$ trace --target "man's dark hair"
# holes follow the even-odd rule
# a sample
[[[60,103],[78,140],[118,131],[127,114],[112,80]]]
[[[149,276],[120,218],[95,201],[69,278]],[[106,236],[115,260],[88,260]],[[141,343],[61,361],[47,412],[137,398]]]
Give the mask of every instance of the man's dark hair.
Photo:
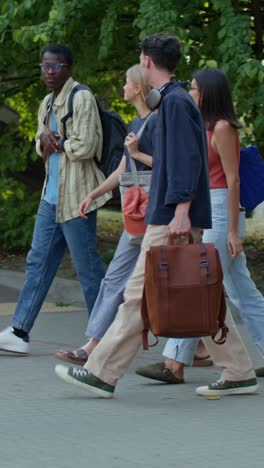
[[[238,128],[242,127],[237,120],[232,97],[231,92],[227,78],[224,72],[218,69],[203,69],[197,71],[193,74],[193,78],[196,80],[200,94],[199,103],[199,107],[207,128],[212,130],[218,120],[223,119],[229,122],[233,127]]]
[[[141,42],[141,47],[143,54],[149,56],[157,67],[165,69],[173,73],[182,55],[180,42],[175,36],[169,35],[163,35],[159,34],[151,36],[147,37]]]
[[[46,52],[49,52],[55,55],[61,56],[63,57],[66,64],[71,66],[73,63],[73,57],[72,52],[70,48],[64,45],[60,44],[50,44],[45,47],[42,51],[40,57],[41,61]]]

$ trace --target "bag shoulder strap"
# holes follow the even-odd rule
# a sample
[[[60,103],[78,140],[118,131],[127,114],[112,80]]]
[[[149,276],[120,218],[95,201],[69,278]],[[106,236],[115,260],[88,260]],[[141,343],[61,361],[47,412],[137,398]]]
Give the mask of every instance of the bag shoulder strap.
[[[216,344],[220,345],[225,343],[226,341],[227,334],[229,330],[224,321],[226,316],[226,303],[224,294],[224,290],[223,288],[222,292],[220,310],[218,317],[218,323],[219,329],[221,332],[221,336],[217,339],[215,339],[217,335],[211,337]]]
[[[76,84],[71,90],[68,96],[67,109],[67,113],[63,118],[62,116],[61,121],[63,125],[63,131],[64,139],[67,139],[66,127],[66,123],[68,119],[72,117],[73,113],[73,100],[75,95],[78,91],[85,90],[89,91],[95,98],[98,107],[99,113],[100,115],[101,111],[101,107],[98,101],[92,92],[91,88],[86,85],[82,84]]]
[[[153,114],[153,112],[150,112],[147,116],[142,126],[137,133],[137,137],[139,141],[147,125]]]
[[[130,165],[131,168],[131,172],[133,183],[136,187],[137,186],[139,185],[137,171],[135,160],[129,155]],[[146,118],[142,126],[139,130],[136,135],[139,141],[149,121],[153,114],[153,112],[150,112]]]
[[[155,336],[156,340],[153,344],[149,344],[148,341],[148,334],[150,327],[147,304],[145,288],[144,287],[143,292],[141,307],[141,315],[143,328],[142,331],[142,339],[143,349],[148,351],[149,347],[153,347],[157,345],[159,340],[157,336]]]
[[[225,324],[226,310],[226,304],[224,294],[224,289],[222,285],[222,291],[220,309],[218,316],[218,328],[221,332],[221,336],[217,339],[215,339],[216,335],[212,336],[213,341],[217,344],[224,344],[226,340],[228,329]],[[207,256],[207,252],[204,243],[199,243],[201,244],[197,244],[199,248],[200,252],[200,262],[201,280],[201,284],[205,286],[207,285],[207,271],[209,267],[209,264]],[[208,311],[208,298],[207,294],[203,294],[203,304],[204,310]]]
[[[46,126],[48,121],[49,115],[52,108],[53,102],[54,104],[55,97],[53,93],[51,93],[48,98],[47,102],[46,113],[43,122],[44,126]]]

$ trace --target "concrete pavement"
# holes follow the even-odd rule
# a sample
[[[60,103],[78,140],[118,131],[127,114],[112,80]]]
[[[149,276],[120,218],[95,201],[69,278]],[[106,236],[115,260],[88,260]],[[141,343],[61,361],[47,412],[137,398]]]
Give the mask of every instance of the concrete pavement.
[[[19,290],[14,288],[3,286],[0,283],[0,303],[4,303],[15,302],[17,301],[19,294]]]
[[[7,468],[138,468],[186,467],[205,468],[263,468],[264,380],[259,379],[260,388],[256,396],[243,396],[223,397],[219,400],[210,401],[195,395],[195,387],[217,380],[221,371],[216,368],[186,368],[186,384],[177,386],[156,383],[137,376],[133,371],[140,364],[158,360],[165,340],[160,340],[158,347],[144,352],[140,350],[124,378],[119,381],[114,400],[104,400],[89,398],[86,393],[59,380],[54,373],[54,365],[58,362],[53,359],[54,352],[59,348],[72,349],[84,342],[84,332],[87,318],[85,309],[72,293],[70,306],[58,307],[63,298],[54,296],[48,300],[49,307],[38,318],[31,335],[32,345],[32,356],[20,357],[0,352],[1,385],[0,390],[0,468]],[[0,273],[0,328],[9,325],[13,306],[18,292],[15,281],[3,284],[1,280],[5,273]],[[262,364],[243,326],[239,321],[239,326],[256,366]],[[5,314],[1,314],[7,303],[9,305]],[[72,292],[76,289],[76,284],[72,284]]]

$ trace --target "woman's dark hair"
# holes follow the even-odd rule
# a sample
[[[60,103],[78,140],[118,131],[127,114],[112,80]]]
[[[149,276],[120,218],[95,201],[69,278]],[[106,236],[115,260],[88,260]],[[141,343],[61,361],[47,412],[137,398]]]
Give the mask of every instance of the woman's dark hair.
[[[175,37],[171,35],[157,34],[152,36],[146,37],[141,43],[141,47],[143,54],[149,56],[157,67],[164,68],[171,72],[174,72],[175,68],[179,61],[182,55],[180,41]]]
[[[73,63],[73,57],[72,52],[70,48],[64,45],[60,44],[50,44],[52,45],[47,45],[42,51],[40,57],[41,61],[46,52],[49,52],[53,54],[58,56],[62,56],[64,59],[66,64],[71,66]]]
[[[210,130],[214,129],[216,122],[221,119],[228,121],[230,125],[236,128],[241,128],[241,126],[237,119],[234,107],[232,96],[227,78],[223,71],[218,69],[204,69],[196,71],[193,75],[193,77],[196,81],[199,89],[200,96],[199,103],[199,107],[205,123],[206,127]]]

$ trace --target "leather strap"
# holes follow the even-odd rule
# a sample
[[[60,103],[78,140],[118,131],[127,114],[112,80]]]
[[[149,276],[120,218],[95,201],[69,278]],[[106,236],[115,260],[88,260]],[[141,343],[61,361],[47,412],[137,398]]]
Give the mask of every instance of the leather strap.
[[[144,287],[143,292],[141,307],[141,314],[143,327],[142,332],[142,336],[143,348],[144,350],[148,350],[148,334],[150,326],[149,325],[149,320],[148,316],[147,307],[146,296],[145,289]]]
[[[142,337],[143,349],[148,351],[149,347],[152,347],[158,344],[158,337],[154,337],[156,338],[156,342],[152,344],[148,344],[148,334],[150,327],[148,314],[147,309],[147,304],[146,300],[145,287],[143,291],[141,310],[142,324],[143,322]]]
[[[212,336],[212,338],[215,343],[220,345],[225,343],[226,341],[227,334],[229,330],[224,321],[226,316],[226,305],[224,293],[224,288],[222,291],[221,301],[220,314],[219,312],[218,320],[219,330],[221,330],[221,335],[219,339],[215,340],[216,335]]]
[[[224,289],[222,288],[221,304],[220,308],[220,312],[218,318],[218,331],[222,330],[221,331],[221,335],[216,341],[215,334],[212,338],[215,343],[220,345],[225,343],[228,331],[228,326],[227,328],[225,324],[226,310],[226,306],[224,294]],[[202,242],[201,244],[198,244],[200,250],[200,254],[201,282],[206,288],[208,282],[207,282],[209,265],[206,249],[205,246]],[[205,310],[209,313],[208,306],[208,297],[204,288],[205,293],[203,297],[205,298],[204,302]]]
[[[168,296],[169,286],[168,282],[169,278],[168,279],[169,268],[168,253],[167,246],[160,246],[160,259],[161,261],[159,266],[160,272],[160,279],[161,285],[160,292],[162,307],[164,310],[164,315],[168,315],[169,311],[169,300]]]
[[[197,244],[197,245],[200,252],[200,273],[201,285],[203,286],[202,295],[202,305],[204,313],[207,315],[209,314],[209,304],[207,287],[208,285],[208,271],[209,265],[207,253],[205,245],[202,243]]]
[[[169,234],[168,239],[168,245],[174,245],[175,242],[173,242],[177,239],[181,237],[175,235]],[[191,231],[190,233],[189,231],[188,235],[184,236],[180,236],[182,237],[186,237],[186,238],[188,237],[189,244],[193,244],[194,242],[193,236]]]

